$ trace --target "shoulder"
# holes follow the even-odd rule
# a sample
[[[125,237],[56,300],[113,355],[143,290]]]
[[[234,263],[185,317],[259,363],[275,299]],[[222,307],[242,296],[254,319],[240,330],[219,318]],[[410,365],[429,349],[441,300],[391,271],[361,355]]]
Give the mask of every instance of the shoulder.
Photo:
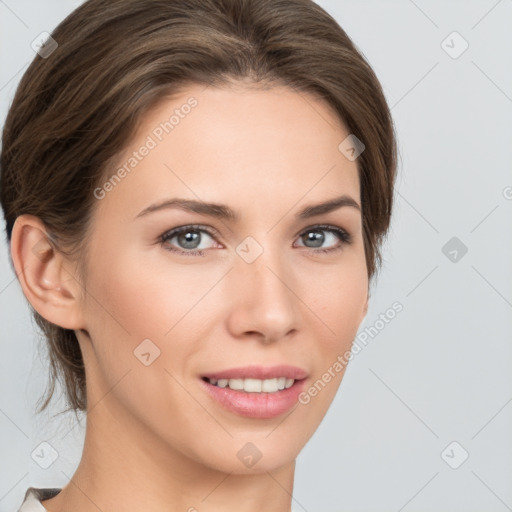
[[[29,487],[26,492],[21,505],[17,512],[46,512],[46,509],[42,505],[41,501],[52,498],[60,492],[62,488],[43,488]]]

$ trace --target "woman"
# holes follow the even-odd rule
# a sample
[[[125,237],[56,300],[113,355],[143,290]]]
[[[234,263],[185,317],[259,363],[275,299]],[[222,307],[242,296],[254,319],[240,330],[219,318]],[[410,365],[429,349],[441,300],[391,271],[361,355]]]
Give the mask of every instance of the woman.
[[[87,424],[82,459],[71,481],[63,488],[28,488],[20,511],[110,510],[291,511],[295,459],[320,424],[340,385],[353,341],[368,306],[369,285],[380,264],[380,247],[390,224],[396,166],[396,144],[392,120],[381,87],[369,65],[334,19],[309,0],[87,0],[60,24],[22,78],[5,123],[1,159],[1,198],[14,271],[48,342],[53,384],[41,410],[49,405],[56,376],[62,375],[70,410],[86,412]]]

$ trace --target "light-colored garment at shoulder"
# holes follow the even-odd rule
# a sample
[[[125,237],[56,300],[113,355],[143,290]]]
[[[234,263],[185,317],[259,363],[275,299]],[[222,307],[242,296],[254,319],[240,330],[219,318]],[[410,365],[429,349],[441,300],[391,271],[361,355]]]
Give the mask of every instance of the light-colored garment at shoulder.
[[[29,487],[26,492],[22,503],[20,507],[17,512],[47,512],[42,503],[40,502],[51,498],[58,494],[62,489],[60,488],[41,488]]]
[[[47,512],[42,503],[40,502],[51,498],[58,494],[62,489],[60,488],[40,488],[30,487],[26,492],[23,502],[21,506],[17,512]],[[292,512],[296,512],[297,509],[292,508]]]

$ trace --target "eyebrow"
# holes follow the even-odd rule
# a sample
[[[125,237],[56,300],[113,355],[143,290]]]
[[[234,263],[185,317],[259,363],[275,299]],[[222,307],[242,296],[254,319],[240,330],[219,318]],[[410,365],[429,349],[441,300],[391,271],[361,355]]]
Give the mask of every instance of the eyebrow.
[[[240,215],[226,205],[193,200],[189,199],[174,198],[153,204],[142,210],[135,218],[138,218],[154,212],[166,209],[176,208],[234,222],[240,222]],[[298,212],[296,217],[300,219],[305,219],[336,210],[342,207],[352,207],[361,211],[360,205],[351,197],[347,195],[343,195],[324,202],[307,206]]]

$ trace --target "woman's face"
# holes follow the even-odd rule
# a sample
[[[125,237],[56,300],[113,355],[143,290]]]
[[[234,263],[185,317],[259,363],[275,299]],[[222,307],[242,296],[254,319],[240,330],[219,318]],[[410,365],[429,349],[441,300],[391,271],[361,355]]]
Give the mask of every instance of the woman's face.
[[[327,105],[311,96],[282,87],[261,91],[244,86],[217,88],[196,85],[147,113],[127,151],[120,156],[109,180],[96,190],[97,200],[88,248],[86,289],[82,301],[84,329],[77,332],[86,364],[89,404],[108,409],[110,421],[122,426],[123,435],[160,448],[171,457],[184,457],[198,464],[226,472],[247,473],[268,470],[290,464],[317,428],[334,397],[344,373],[336,363],[350,347],[366,311],[368,282],[363,241],[357,163],[343,155],[338,146],[349,135]],[[340,207],[308,209],[333,200],[346,196]],[[217,374],[236,368],[228,384]],[[221,380],[215,385],[205,382],[205,375]],[[316,394],[307,391],[320,379]],[[295,378],[292,387],[274,391],[289,383]]]

